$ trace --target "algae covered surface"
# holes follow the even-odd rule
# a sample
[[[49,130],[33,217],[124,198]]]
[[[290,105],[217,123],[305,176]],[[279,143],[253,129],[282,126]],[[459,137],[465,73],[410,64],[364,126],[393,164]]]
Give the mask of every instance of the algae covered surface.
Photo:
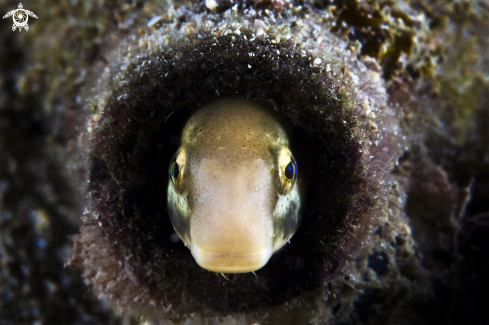
[[[489,287],[489,56],[489,4],[485,1],[281,1],[72,1],[26,1],[22,5],[40,18],[29,20],[30,31],[12,32],[11,18],[2,20],[0,29],[0,324],[486,324],[489,318],[485,309]],[[175,239],[166,211],[167,166],[176,149],[181,128],[192,111],[219,97],[235,96],[254,100],[279,112],[292,126],[297,150],[295,154],[307,191],[301,227],[290,243],[255,274],[231,274],[224,276],[198,268],[183,243]],[[1,13],[16,9],[18,2],[0,1]]]

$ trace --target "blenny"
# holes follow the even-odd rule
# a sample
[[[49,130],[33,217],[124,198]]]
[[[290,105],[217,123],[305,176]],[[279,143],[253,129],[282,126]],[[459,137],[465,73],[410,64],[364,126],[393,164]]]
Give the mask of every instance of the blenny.
[[[299,224],[300,194],[297,184],[298,170],[297,164],[289,148],[289,140],[283,127],[267,112],[254,103],[236,99],[224,99],[203,108],[191,117],[182,132],[182,144],[170,164],[168,194],[168,212],[175,230],[190,249],[197,263],[204,268],[215,272],[240,273],[254,271],[265,265],[273,253],[282,247],[294,233]]]

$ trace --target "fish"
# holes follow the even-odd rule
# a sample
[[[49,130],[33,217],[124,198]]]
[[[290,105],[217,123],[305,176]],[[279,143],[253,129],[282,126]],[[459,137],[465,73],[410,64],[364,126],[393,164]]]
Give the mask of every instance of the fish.
[[[176,232],[189,249],[197,264],[210,271],[225,273],[248,273],[262,268],[274,253],[285,245],[295,233],[300,223],[301,193],[297,182],[299,169],[289,146],[289,139],[285,129],[269,112],[257,103],[237,98],[224,98],[201,108],[187,122],[182,132],[181,145],[171,161],[169,168],[169,179],[167,196],[169,216]]]

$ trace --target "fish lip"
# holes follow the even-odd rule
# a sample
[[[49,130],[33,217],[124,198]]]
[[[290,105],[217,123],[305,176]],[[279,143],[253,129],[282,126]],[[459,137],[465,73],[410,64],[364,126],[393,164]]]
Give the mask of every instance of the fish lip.
[[[272,242],[266,244],[263,248],[255,252],[248,253],[232,252],[216,252],[206,251],[202,249],[193,241],[190,250],[191,248],[191,253],[199,266],[207,270],[220,273],[246,273],[255,271],[263,267],[269,260],[273,254]]]

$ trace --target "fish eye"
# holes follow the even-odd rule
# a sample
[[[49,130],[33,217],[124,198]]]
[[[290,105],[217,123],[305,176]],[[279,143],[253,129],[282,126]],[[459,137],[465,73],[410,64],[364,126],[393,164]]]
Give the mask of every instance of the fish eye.
[[[297,166],[296,162],[292,159],[291,160],[287,166],[285,168],[284,174],[287,179],[291,180],[296,178],[297,176]]]
[[[278,168],[278,179],[279,177],[278,186],[278,193],[284,195],[289,193],[293,187],[297,178],[298,173],[297,164],[290,151],[288,148],[282,147],[278,152],[277,160]]]
[[[179,166],[176,160],[176,158],[174,158],[171,163],[170,165],[169,174],[170,172],[170,177],[173,183],[175,184],[175,179],[177,179],[179,175]]]
[[[185,170],[186,162],[186,150],[182,147],[176,152],[171,161],[168,169],[169,175],[171,182],[175,189],[177,193],[183,196],[187,193],[187,188],[186,179],[189,178],[185,176],[186,168]]]

